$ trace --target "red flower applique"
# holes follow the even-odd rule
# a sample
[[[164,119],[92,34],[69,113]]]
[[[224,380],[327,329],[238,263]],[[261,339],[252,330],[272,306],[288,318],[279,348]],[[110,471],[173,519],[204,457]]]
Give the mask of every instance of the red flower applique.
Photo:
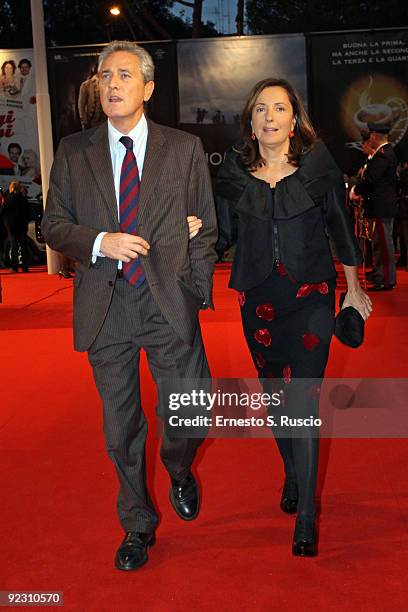
[[[270,346],[272,341],[271,338],[270,332],[265,328],[257,330],[256,329],[254,336],[256,341],[262,344],[266,347]]]
[[[258,368],[263,368],[265,365],[265,360],[264,356],[260,353],[259,352],[255,352],[255,358]]]
[[[320,343],[320,339],[319,338],[316,334],[309,332],[308,332],[302,335],[302,341],[303,345],[307,350],[311,351]]]
[[[291,382],[291,369],[290,365],[288,365],[283,368],[283,374],[284,382],[287,384]]]
[[[323,283],[319,283],[316,288],[318,292],[325,295],[328,294],[328,284],[325,282],[321,282]]]
[[[246,292],[239,292],[238,295],[238,302],[241,307],[243,307],[245,303],[246,298],[245,293]]]
[[[258,306],[257,305],[256,311],[256,315],[260,318],[270,321],[274,319],[275,313],[273,306],[269,303],[265,303]]]
[[[328,286],[326,282],[321,283],[307,284],[302,284],[297,293],[296,298],[302,298],[308,296],[312,291],[316,291],[322,294],[328,294]]]

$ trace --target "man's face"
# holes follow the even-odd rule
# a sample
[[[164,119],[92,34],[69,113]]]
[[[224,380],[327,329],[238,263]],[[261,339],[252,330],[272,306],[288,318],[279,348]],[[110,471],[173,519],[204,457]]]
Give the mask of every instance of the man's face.
[[[121,131],[127,133],[136,125],[143,113],[144,105],[151,97],[154,87],[154,82],[150,81],[145,84],[140,68],[140,63],[138,57],[128,51],[117,51],[108,56],[102,64],[99,72],[100,86],[100,97],[103,110],[114,126]]]
[[[372,154],[373,150],[371,146],[370,145],[370,140],[367,140],[362,142],[362,150],[364,154],[364,155],[368,156]]]
[[[381,135],[380,135],[376,132],[371,132],[370,135],[369,143],[372,149],[376,150],[383,141],[383,139]]]
[[[18,161],[21,154],[21,150],[17,147],[10,147],[9,154],[9,158],[12,162],[16,164]]]
[[[21,75],[26,76],[30,73],[30,66],[28,63],[24,62],[20,64],[20,69]]]

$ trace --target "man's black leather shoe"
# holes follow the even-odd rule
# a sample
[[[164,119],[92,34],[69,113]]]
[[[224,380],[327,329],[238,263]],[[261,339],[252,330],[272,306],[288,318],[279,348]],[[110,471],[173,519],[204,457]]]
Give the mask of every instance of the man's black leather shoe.
[[[146,563],[148,559],[147,550],[150,547],[155,543],[155,533],[144,533],[132,531],[127,533],[115,556],[115,565],[117,569],[128,571],[137,569]]]
[[[283,489],[280,505],[282,511],[288,514],[293,514],[297,512],[298,498],[298,488],[297,484],[295,480],[286,478]]]
[[[190,472],[184,479],[180,480],[171,479],[170,496],[170,500],[173,507],[178,516],[184,520],[188,521],[196,518],[199,512],[199,506],[200,502],[198,486],[196,480]]]
[[[294,556],[313,557],[317,555],[317,542],[315,522],[314,518],[301,517],[297,517],[293,542],[292,547],[292,553]]]

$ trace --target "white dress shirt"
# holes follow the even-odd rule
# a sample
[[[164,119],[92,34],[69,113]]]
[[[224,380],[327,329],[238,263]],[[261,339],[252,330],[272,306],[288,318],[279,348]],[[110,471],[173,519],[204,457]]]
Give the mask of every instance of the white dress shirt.
[[[126,152],[125,146],[120,142],[120,138],[125,135],[116,129],[108,119],[108,135],[111,158],[118,215],[120,221],[119,206],[120,178],[122,165]],[[146,118],[143,114],[136,126],[126,135],[133,140],[133,150],[136,158],[140,179],[142,175],[148,135],[148,128]],[[92,257],[92,262],[95,263],[97,257],[105,257],[100,251],[101,242],[103,237],[107,232],[100,232],[96,238],[93,246]],[[122,268],[122,262],[119,262],[119,268]]]

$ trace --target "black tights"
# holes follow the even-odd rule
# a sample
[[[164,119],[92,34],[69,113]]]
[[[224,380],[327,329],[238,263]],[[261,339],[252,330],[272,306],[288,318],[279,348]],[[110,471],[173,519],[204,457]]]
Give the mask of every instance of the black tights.
[[[318,462],[319,442],[319,438],[288,438],[276,437],[275,439],[279,450],[283,460],[286,478],[291,480],[295,480],[298,486],[299,493],[298,510],[298,516],[302,515],[314,518],[315,512],[314,499],[316,487]]]
[[[242,322],[247,343],[265,391],[276,391],[283,388],[285,403],[282,412],[290,417],[318,417],[319,389],[326,365],[334,326],[334,294],[335,280],[308,285],[295,282],[281,267],[279,272],[275,269],[263,284],[240,295]],[[319,446],[318,431],[310,428],[272,427],[283,462],[286,476],[296,480],[299,492],[298,515],[314,517],[315,513],[314,498],[317,480]],[[279,410],[275,409],[273,415],[279,417]]]

